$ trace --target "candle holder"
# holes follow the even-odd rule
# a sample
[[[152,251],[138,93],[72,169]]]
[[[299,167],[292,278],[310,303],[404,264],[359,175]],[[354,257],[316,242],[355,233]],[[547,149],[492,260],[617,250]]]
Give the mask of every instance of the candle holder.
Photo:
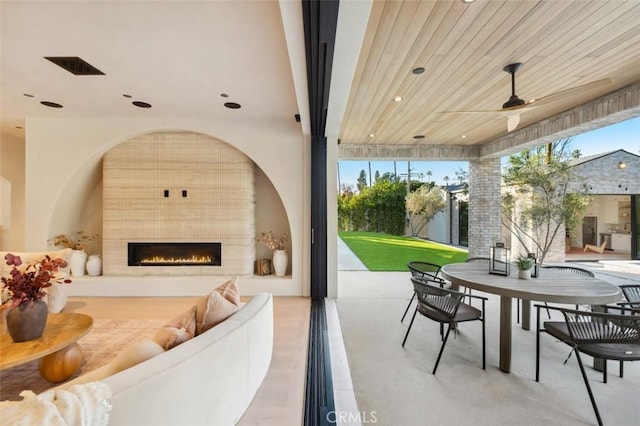
[[[504,246],[504,243],[495,243],[495,245],[490,248],[490,252],[489,273],[492,274],[507,276],[510,274],[510,252],[509,248]]]
[[[531,277],[536,279],[539,275],[539,265],[536,258],[535,254],[531,252],[527,254],[528,257],[532,259],[534,263],[532,268],[531,269]]]

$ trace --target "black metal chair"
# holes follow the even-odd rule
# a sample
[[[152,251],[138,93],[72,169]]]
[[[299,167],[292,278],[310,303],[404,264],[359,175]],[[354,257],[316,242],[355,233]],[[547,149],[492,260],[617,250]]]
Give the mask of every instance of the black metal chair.
[[[576,355],[583,379],[599,425],[603,425],[584,367],[580,352],[603,360],[603,382],[607,383],[607,360],[619,360],[622,367],[622,361],[635,361],[640,360],[640,316],[634,315],[619,315],[607,313],[575,310],[554,307],[548,308],[562,312],[565,321],[547,321],[540,329],[540,309],[543,305],[536,305],[538,312],[536,339],[536,381],[539,381],[540,333],[543,331],[572,347]]]
[[[593,277],[595,276],[591,271],[584,269],[572,266],[562,265],[545,265],[541,267],[544,269],[557,271],[561,272],[572,273],[578,275],[589,277]],[[576,309],[580,309],[578,305],[576,305]],[[548,312],[549,315],[549,311]]]
[[[621,285],[619,286],[626,300],[625,302],[618,302],[617,305],[624,307],[636,308],[640,308],[640,284],[629,284],[627,285]]]
[[[440,287],[440,282],[417,277],[411,277],[417,299],[417,305],[401,346],[404,347],[417,313],[440,323],[440,332],[442,340],[442,345],[432,372],[435,376],[438,365],[451,330],[456,328],[457,323],[477,320],[482,322],[482,368],[485,369],[485,305],[486,297],[476,296],[470,296],[457,291]],[[471,297],[483,301],[481,310],[463,302],[464,297]],[[443,337],[443,327],[445,323],[449,325]]]
[[[424,278],[440,282],[443,286],[445,282],[441,277],[438,276],[441,266],[432,263],[421,261],[411,261],[406,265],[411,273],[412,277],[417,277]],[[416,297],[415,292],[413,292],[408,304],[400,321],[403,322],[415,297]]]

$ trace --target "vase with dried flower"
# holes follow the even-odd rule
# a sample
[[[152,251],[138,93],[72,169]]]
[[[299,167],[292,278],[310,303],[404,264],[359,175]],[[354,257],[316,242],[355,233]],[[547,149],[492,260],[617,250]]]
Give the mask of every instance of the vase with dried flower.
[[[59,268],[67,267],[67,262],[61,258],[52,259],[48,254],[42,259],[24,266],[20,257],[9,253],[5,257],[7,265],[12,266],[9,277],[1,277],[3,287],[9,291],[8,311],[6,317],[6,323],[7,329],[14,342],[21,342],[35,339],[41,336],[45,328],[48,310],[47,304],[41,299],[46,295],[46,288],[50,287],[55,283],[71,283],[70,279],[56,277]]]
[[[72,276],[81,276],[85,275],[87,259],[88,257],[86,250],[89,242],[95,240],[98,235],[96,234],[89,235],[82,231],[77,231],[75,239],[63,234],[57,235],[50,240],[49,243],[54,246],[59,246],[72,249],[73,251],[70,258],[70,268]]]
[[[276,276],[283,277],[286,273],[288,262],[288,256],[285,247],[285,243],[289,241],[288,233],[284,233],[281,237],[276,237],[272,231],[267,232],[269,233],[262,233],[257,240],[264,243],[266,247],[273,251],[272,265]]]

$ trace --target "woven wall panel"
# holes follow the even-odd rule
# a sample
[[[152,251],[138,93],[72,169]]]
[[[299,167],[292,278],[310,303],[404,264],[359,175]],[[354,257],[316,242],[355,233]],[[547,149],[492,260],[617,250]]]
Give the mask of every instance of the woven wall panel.
[[[130,139],[115,147],[105,155],[103,163],[104,181],[103,270],[105,275],[120,276],[179,275],[249,275],[253,273],[255,224],[254,164],[250,159],[230,145],[209,136],[187,132],[157,132]],[[222,246],[222,266],[157,266],[127,267],[127,242],[220,242]],[[182,196],[182,190],[187,190],[187,198]],[[169,190],[169,197],[164,196],[164,190]]]

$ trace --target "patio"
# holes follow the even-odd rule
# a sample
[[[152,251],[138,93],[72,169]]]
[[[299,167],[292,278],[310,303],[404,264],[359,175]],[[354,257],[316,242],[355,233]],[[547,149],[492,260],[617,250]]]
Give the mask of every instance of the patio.
[[[404,349],[400,346],[409,321],[399,322],[412,289],[408,272],[370,272],[360,269],[340,248],[340,265],[350,265],[349,270],[338,269],[339,297],[335,300],[361,423],[372,422],[373,417],[381,425],[443,425],[447,424],[472,425],[594,425],[596,421],[574,354],[564,366],[570,348],[547,335],[541,335],[541,382],[535,383],[535,330],[526,331],[515,325],[513,332],[513,356],[511,374],[505,374],[498,369],[498,342],[499,298],[490,294],[487,306],[487,370],[481,369],[481,341],[480,324],[474,322],[460,325],[460,334],[448,341],[436,376],[430,374],[440,345],[438,324],[418,315]],[[609,362],[609,384],[602,383],[602,374],[588,367],[587,373],[605,424],[635,425],[640,417],[640,408],[637,403],[640,392],[640,363],[625,364],[624,378],[618,377],[618,363]],[[633,281],[635,275],[595,270],[605,279],[619,283]],[[586,365],[591,365],[591,359],[587,357]]]

